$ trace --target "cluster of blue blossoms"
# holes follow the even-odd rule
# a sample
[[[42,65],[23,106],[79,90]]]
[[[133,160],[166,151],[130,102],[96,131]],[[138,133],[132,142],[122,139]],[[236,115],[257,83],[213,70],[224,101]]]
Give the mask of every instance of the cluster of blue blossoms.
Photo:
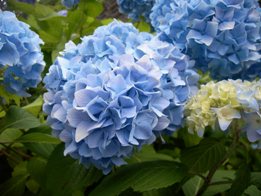
[[[119,11],[124,14],[129,15],[127,16],[135,21],[137,21],[142,17],[144,17],[146,21],[150,22],[149,16],[151,12],[153,6],[155,2],[155,0],[117,0],[118,5],[119,7]]]
[[[81,42],[78,46],[71,42],[67,43],[65,49],[50,68],[49,72],[44,80],[48,92],[44,96],[44,104],[43,109],[48,115],[47,121],[54,130],[54,135],[60,138],[66,145],[64,154],[69,154],[87,166],[92,164],[106,173],[110,172],[113,166],[124,164],[124,158],[132,154],[134,147],[140,148],[142,145],[151,143],[165,131],[171,132],[181,125],[184,105],[190,94],[196,87],[198,76],[191,68],[194,64],[173,45],[161,41],[147,33],[140,33],[132,25],[115,21],[108,25],[100,27],[90,36],[83,37]]]
[[[198,74],[193,70],[194,64],[203,71],[210,71],[213,78],[218,79],[236,78],[245,79],[252,79],[261,76],[261,10],[256,0],[147,0],[137,1],[117,0],[122,13],[127,13],[130,18],[137,20],[142,16],[148,20],[159,34],[155,36],[148,33],[139,32],[133,25],[116,21],[96,29],[93,35],[83,37],[81,43],[77,45],[70,41],[51,66],[44,80],[47,91],[44,95],[44,102],[43,109],[47,115],[47,121],[53,129],[53,134],[66,144],[64,154],[68,154],[88,167],[92,165],[102,170],[106,174],[110,172],[113,166],[118,166],[124,164],[124,159],[132,154],[135,148],[139,149],[146,144],[150,144],[162,135],[171,133],[182,126],[184,118],[184,106],[190,113],[187,117],[189,129],[200,132],[207,126],[214,125],[217,117],[222,130],[226,130],[233,119],[243,118],[248,138],[251,142],[260,141],[260,107],[261,93],[260,82],[224,81],[217,83],[211,82],[198,91],[197,86],[199,78]],[[31,87],[35,87],[41,80],[41,73],[44,67],[43,55],[40,50],[40,45],[44,43],[25,23],[18,21],[13,13],[0,11],[0,83],[8,92],[23,96],[30,96],[26,91]],[[71,8],[80,2],[78,0],[61,0],[67,8]]]
[[[64,6],[69,9],[73,8],[75,6],[79,3],[80,0],[63,0],[61,1]]]
[[[15,15],[11,12],[5,11],[0,11],[0,70],[1,78],[0,85],[4,87],[8,92],[22,96],[30,96],[27,92],[28,88],[35,87],[41,80],[41,73],[43,70],[45,64],[43,60],[43,55],[41,52],[40,46],[43,42],[36,33],[30,30],[28,25],[18,20]]]
[[[261,37],[261,14],[259,5],[257,0],[168,0],[158,0],[154,5],[150,16],[152,25],[161,35],[162,39],[173,43],[196,61],[196,66],[204,71],[210,71],[211,75],[214,79],[243,78],[251,79],[257,76],[260,69],[260,65],[253,65],[255,62],[260,61]]]

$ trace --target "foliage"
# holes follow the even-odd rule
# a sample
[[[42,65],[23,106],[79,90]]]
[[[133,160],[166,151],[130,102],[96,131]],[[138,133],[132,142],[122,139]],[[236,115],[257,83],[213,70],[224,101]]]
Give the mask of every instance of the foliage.
[[[133,23],[137,29],[133,28],[136,33],[132,40],[140,39],[138,30],[148,32],[141,34],[146,41],[141,43],[127,41],[116,45],[116,49],[120,50],[123,43],[130,46],[121,53],[131,55],[135,64],[141,64],[150,60],[151,64],[158,66],[159,75],[165,77],[156,83],[150,82],[148,87],[144,84],[141,75],[135,81],[147,91],[154,83],[159,89],[155,94],[164,92],[164,96],[173,96],[167,100],[172,103],[173,109],[168,115],[164,107],[154,111],[158,116],[161,112],[169,118],[173,126],[165,126],[161,132],[155,133],[157,137],[153,137],[154,144],[135,138],[143,145],[137,145],[127,157],[121,157],[127,163],[123,166],[111,166],[109,174],[105,175],[98,169],[92,166],[87,169],[86,165],[81,164],[83,157],[78,157],[74,152],[67,156],[63,153],[67,146],[53,135],[56,124],[47,125],[47,118],[42,109],[46,92],[43,82],[33,89],[24,89],[32,96],[24,97],[8,92],[0,85],[0,97],[6,101],[0,105],[0,195],[7,196],[43,195],[58,196],[71,196],[135,195],[150,196],[183,195],[187,196],[202,195],[261,195],[261,187],[260,119],[250,116],[254,109],[255,117],[260,117],[260,82],[239,82],[225,81],[219,82],[211,81],[207,72],[204,76],[199,70],[198,76],[193,68],[193,62],[178,50],[179,45],[164,44],[153,34],[148,34],[151,25],[142,17],[137,23]],[[101,35],[105,34],[111,37],[112,33],[101,27],[112,22],[113,18],[101,18],[104,7],[103,1],[89,0],[81,0],[67,10],[60,0],[19,1],[9,0],[4,8],[15,13],[17,18],[30,26],[31,30],[38,34],[40,38],[45,43],[41,47],[46,64],[45,69],[42,73],[42,79],[46,76],[50,66],[59,63],[57,59],[61,59],[64,53],[59,56],[59,52],[64,50],[65,44],[71,41],[76,45],[85,42],[80,38],[87,36],[92,37],[96,29],[102,29],[94,40],[103,39]],[[220,131],[218,121],[212,121],[206,114],[217,112],[217,108],[226,105],[231,107],[255,123],[246,123],[242,120],[229,121],[229,131]],[[237,5],[227,6],[228,2],[241,5],[247,10],[247,6],[258,6],[255,0],[240,0],[234,1],[224,0],[218,6],[225,6],[229,11],[238,9]],[[70,82],[75,75],[83,81],[87,75],[77,69],[77,74],[71,70],[72,62],[66,71],[74,74],[70,75]],[[153,128],[153,123],[149,124],[148,119],[144,117],[140,122],[143,126],[139,133]],[[190,124],[183,122],[183,108],[188,99],[190,100],[186,108],[186,115],[193,114],[196,120],[186,117]],[[237,22],[242,23],[245,16],[252,18],[252,22],[257,20],[254,14],[249,13],[241,17],[236,13],[232,18],[238,18]],[[255,128],[255,138],[249,141],[246,137],[240,137],[251,128]],[[138,98],[144,103],[142,110],[147,111],[151,104],[150,99],[146,99],[141,94]],[[196,95],[198,79],[203,86],[212,85],[206,94],[202,86]],[[74,96],[74,91],[70,94],[64,94],[60,104]],[[121,82],[116,84],[117,88],[121,88],[128,79],[123,76]],[[156,71],[148,68],[144,75],[153,75]],[[117,66],[121,63],[111,57],[106,57]],[[65,127],[74,133],[76,129],[67,123]],[[194,41],[197,47],[188,49],[196,51],[201,43]],[[153,20],[162,20],[158,11]],[[72,107],[79,109],[76,101],[71,101]],[[104,74],[100,79],[104,80],[113,76]],[[261,26],[246,25],[248,30]],[[98,61],[92,57],[93,65],[100,65]],[[105,145],[102,141],[96,150],[100,150]],[[169,9],[163,9],[165,18],[172,17],[165,13]],[[195,124],[203,129],[199,135]],[[128,66],[130,58],[126,58],[124,66]],[[254,38],[250,36],[251,44],[243,47],[250,47]],[[108,83],[104,83],[101,88],[107,88]],[[208,70],[211,76],[217,72]],[[255,66],[259,68],[260,63],[255,61]],[[258,75],[255,68],[253,78]],[[196,8],[206,11],[207,7]],[[0,54],[1,50],[2,37],[0,37]],[[202,57],[201,62],[210,60]],[[129,4],[125,3],[125,8],[129,9]],[[157,28],[164,27],[152,23]],[[220,83],[225,83],[224,87],[220,88]],[[49,116],[55,116],[54,112],[50,112]],[[225,110],[224,115],[232,114]],[[109,72],[116,73],[119,68]],[[137,75],[137,70],[131,72]],[[79,81],[73,80],[73,85]],[[56,85],[51,81],[49,85]],[[62,136],[67,139],[68,134]],[[116,31],[117,37],[121,34]],[[65,70],[63,62],[61,67]],[[129,29],[126,34],[131,34]],[[199,55],[207,55],[203,52]],[[111,88],[109,93],[113,94]],[[83,59],[83,56],[76,56]],[[79,1],[69,1],[73,3]],[[152,99],[151,95],[147,96]]]

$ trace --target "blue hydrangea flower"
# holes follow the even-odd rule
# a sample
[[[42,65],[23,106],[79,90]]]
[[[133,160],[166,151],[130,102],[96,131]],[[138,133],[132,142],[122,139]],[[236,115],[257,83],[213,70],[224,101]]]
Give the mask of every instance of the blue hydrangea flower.
[[[62,0],[62,3],[66,8],[71,9],[72,8],[79,3],[80,0]]]
[[[3,85],[7,91],[11,93],[16,94],[20,96],[30,96],[26,91],[27,89],[32,87],[36,87],[41,80],[41,73],[43,70],[45,64],[43,60],[43,54],[41,53],[40,44],[43,44],[43,42],[36,33],[30,30],[28,25],[18,20],[14,14],[10,12],[6,11],[0,11],[0,72],[4,80],[0,82],[0,85]]]
[[[153,8],[150,16],[152,25],[156,30],[161,33],[161,39],[172,42],[192,58],[196,61],[196,66],[204,71],[209,71],[214,79],[238,78],[248,78],[248,71],[256,61],[260,60],[261,28],[261,16],[257,0],[186,0],[157,0]]]
[[[119,7],[119,11],[124,14],[129,15],[127,16],[135,21],[139,20],[141,16],[145,18],[147,20],[145,21],[150,21],[149,18],[149,16],[151,12],[151,10],[155,2],[155,0],[117,0],[118,5]]]
[[[17,1],[28,3],[34,4],[35,2],[35,0],[19,0]]]
[[[151,35],[147,33],[139,33],[132,25],[115,21],[108,25],[100,27],[90,36],[83,37],[79,45],[69,42],[65,49],[50,68],[49,72],[44,80],[48,92],[44,96],[44,112],[48,114],[47,120],[53,129],[53,134],[65,142],[65,154],[69,154],[87,166],[94,165],[105,173],[110,172],[113,166],[124,164],[124,158],[131,155],[135,146],[139,148],[143,145],[152,143],[161,133],[173,123],[166,111],[173,110],[184,103],[182,92],[186,97],[188,81],[182,82],[180,78],[189,79],[192,72],[185,71],[190,65],[185,56],[179,53],[175,56],[176,49],[169,44],[160,41],[156,43]],[[168,70],[177,70],[170,74],[169,79],[160,79],[168,73]],[[173,118],[179,119],[182,113],[177,111]],[[177,86],[174,92],[169,92],[170,85]],[[167,109],[175,101],[174,109]],[[158,66],[158,62],[162,62],[163,70]],[[162,88],[162,82],[166,82],[166,87]],[[146,48],[145,42],[151,43]],[[158,46],[152,50],[151,46]]]

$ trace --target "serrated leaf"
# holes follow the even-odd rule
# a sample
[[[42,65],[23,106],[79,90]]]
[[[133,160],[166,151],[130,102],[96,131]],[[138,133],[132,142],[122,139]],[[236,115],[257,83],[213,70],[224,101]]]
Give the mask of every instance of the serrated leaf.
[[[250,186],[245,190],[244,195],[251,196],[260,196],[261,195],[261,191],[259,189],[258,190],[256,186],[252,185]]]
[[[238,195],[242,195],[245,190],[247,189],[250,184],[251,175],[250,170],[247,165],[243,165],[238,169],[236,173],[236,177],[231,186],[231,188],[228,194],[228,195],[233,196]]]
[[[101,172],[94,168],[87,170],[83,165],[79,164],[79,160],[75,160],[68,156],[64,157],[63,153],[64,149],[64,145],[61,144],[55,149],[49,159],[45,170],[46,176],[45,187],[46,191],[52,195],[58,196],[61,195],[63,196],[72,195],[73,192],[78,191],[82,191],[88,186],[100,179],[102,175]]]
[[[38,126],[41,125],[39,120],[34,116],[26,111],[16,106],[11,106],[9,110],[7,112],[5,117],[0,120],[0,133],[4,131],[4,130],[8,128],[27,129],[33,128]]]
[[[16,142],[25,143],[44,143],[55,144],[59,144],[60,142],[61,141],[48,134],[42,133],[28,133],[30,134],[26,134],[21,137],[20,138],[16,140]]]
[[[197,173],[203,173],[207,171],[220,161],[223,159],[224,155],[226,152],[225,148],[223,144],[215,140],[211,139],[204,139],[197,145],[193,147],[189,148],[185,150],[181,153],[181,161],[186,165],[187,165],[190,170],[191,171]]]
[[[180,164],[176,162],[172,161],[153,161],[149,162],[144,162],[136,164],[128,165],[120,168],[114,173],[106,177],[102,182],[89,196],[105,196],[103,195],[110,196],[117,195],[126,189],[131,188],[135,191],[149,191],[155,189],[164,188],[181,181],[186,175],[186,169]]]

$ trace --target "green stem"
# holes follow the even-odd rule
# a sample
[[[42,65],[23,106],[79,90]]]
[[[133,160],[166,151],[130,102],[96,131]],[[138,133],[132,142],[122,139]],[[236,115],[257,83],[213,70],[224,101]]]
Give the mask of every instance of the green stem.
[[[18,151],[14,149],[9,145],[8,145],[1,143],[1,145],[5,147],[7,149],[11,151],[12,151],[18,155],[19,155],[24,158],[26,159],[30,159],[32,157],[22,152]]]
[[[230,145],[229,149],[225,155],[224,155],[223,159],[216,164],[215,164],[213,168],[211,168],[208,174],[205,179],[204,183],[200,189],[197,194],[197,196],[201,196],[206,191],[208,187],[211,183],[213,177],[218,168],[223,165],[223,164],[230,156],[233,152],[237,145],[239,141],[240,130],[236,128],[235,130],[234,128],[233,141],[231,145]]]
[[[216,185],[226,184],[230,184],[233,182],[231,181],[227,181],[229,180],[225,181],[220,181],[214,182],[209,184],[209,186]]]

